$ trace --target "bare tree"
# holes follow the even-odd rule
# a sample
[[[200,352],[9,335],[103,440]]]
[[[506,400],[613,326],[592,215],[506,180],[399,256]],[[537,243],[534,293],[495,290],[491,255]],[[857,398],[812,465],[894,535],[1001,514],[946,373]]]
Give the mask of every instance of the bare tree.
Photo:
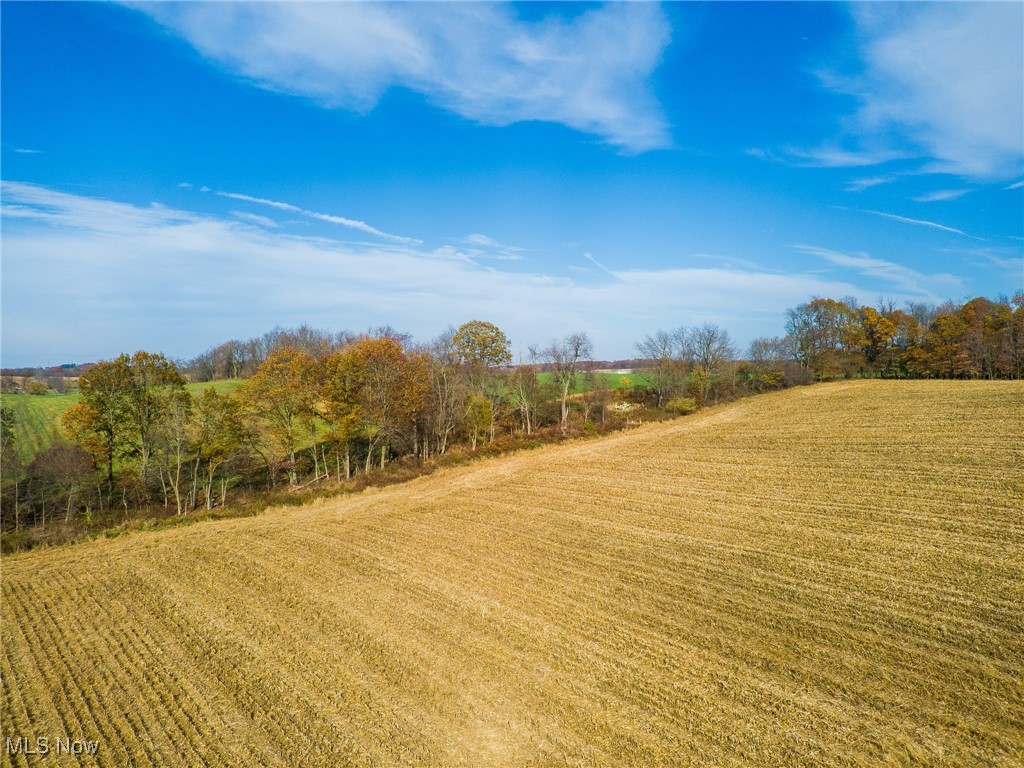
[[[687,332],[687,341],[688,351],[694,363],[692,378],[692,385],[700,401],[706,400],[724,364],[735,357],[735,351],[729,333],[716,324],[706,323]]]
[[[539,367],[538,362],[540,354],[535,346],[530,346],[529,351],[530,364],[524,364],[521,358],[510,377],[510,383],[513,399],[520,416],[520,420],[523,430],[529,435],[538,425],[538,407],[540,402],[542,389],[538,377]]]
[[[568,421],[568,399],[578,375],[587,368],[593,357],[593,346],[586,333],[578,332],[569,335],[560,341],[554,339],[541,353],[541,357],[550,368],[561,395],[561,412],[560,427],[563,435],[567,433]]]
[[[675,330],[669,331],[658,330],[652,335],[648,335],[634,346],[645,363],[644,370],[641,375],[657,398],[657,406],[661,407],[682,388],[689,361],[689,351],[686,328],[681,326]]]
[[[469,393],[468,383],[461,374],[459,355],[454,344],[455,328],[449,327],[436,338],[429,346],[430,376],[429,424],[433,437],[434,451],[439,454],[444,454],[448,447],[450,439],[466,412],[466,404]]]

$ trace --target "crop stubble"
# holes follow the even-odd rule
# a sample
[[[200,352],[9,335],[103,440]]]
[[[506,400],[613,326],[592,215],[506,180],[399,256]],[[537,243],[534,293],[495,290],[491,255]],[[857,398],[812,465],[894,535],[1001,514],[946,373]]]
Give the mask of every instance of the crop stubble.
[[[522,765],[1020,765],[1024,752],[1024,386],[1015,382],[855,382],[786,391],[608,438],[527,452],[443,472],[401,486],[304,508],[9,557],[3,562],[3,734],[99,739],[100,751],[80,764],[113,766],[234,765]],[[3,765],[36,764],[22,755],[3,754]]]

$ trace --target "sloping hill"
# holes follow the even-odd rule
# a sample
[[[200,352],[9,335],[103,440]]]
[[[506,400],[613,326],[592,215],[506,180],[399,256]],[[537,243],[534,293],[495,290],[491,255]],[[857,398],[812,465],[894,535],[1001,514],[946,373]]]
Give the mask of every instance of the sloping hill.
[[[1024,388],[1021,382],[856,382],[786,391],[596,441],[543,449],[433,475],[401,486],[320,505],[5,558],[3,565],[3,736],[65,738],[100,742],[95,755],[76,758],[83,765],[128,766],[660,766],[1021,765],[1024,753]],[[51,764],[4,750],[2,765]]]

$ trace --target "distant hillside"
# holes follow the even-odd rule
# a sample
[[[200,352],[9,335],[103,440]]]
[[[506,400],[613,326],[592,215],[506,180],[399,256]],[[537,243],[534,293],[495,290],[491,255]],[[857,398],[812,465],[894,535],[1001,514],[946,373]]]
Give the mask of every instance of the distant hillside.
[[[728,766],[1015,765],[1024,753],[1024,474],[1024,382],[856,381],[789,390],[716,407],[682,420],[449,469],[404,485],[301,508],[12,556],[3,561],[2,733],[98,741],[94,766]],[[42,759],[4,756],[4,765],[45,764]]]

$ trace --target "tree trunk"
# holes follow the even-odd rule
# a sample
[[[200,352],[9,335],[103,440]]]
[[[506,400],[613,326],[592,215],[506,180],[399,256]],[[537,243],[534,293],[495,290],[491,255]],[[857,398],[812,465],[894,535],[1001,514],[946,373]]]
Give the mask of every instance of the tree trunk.
[[[200,458],[201,452],[197,454],[196,463],[193,472],[193,478],[192,497],[191,508],[194,512],[198,504],[199,477],[200,473]]]
[[[206,509],[211,511],[213,502],[212,495],[212,487],[214,479],[214,467],[211,461],[208,465],[208,471],[204,490],[206,498]]]
[[[319,481],[320,475],[320,466],[319,457],[317,449],[316,434],[315,428],[311,428],[311,435],[313,439],[312,448],[312,453],[314,460],[314,479]]]
[[[65,519],[65,525],[69,525],[70,521],[72,509],[72,505],[74,497],[74,490],[69,491]]]
[[[567,379],[563,387],[561,406],[561,432],[564,437],[567,431],[568,401],[569,380]]]

